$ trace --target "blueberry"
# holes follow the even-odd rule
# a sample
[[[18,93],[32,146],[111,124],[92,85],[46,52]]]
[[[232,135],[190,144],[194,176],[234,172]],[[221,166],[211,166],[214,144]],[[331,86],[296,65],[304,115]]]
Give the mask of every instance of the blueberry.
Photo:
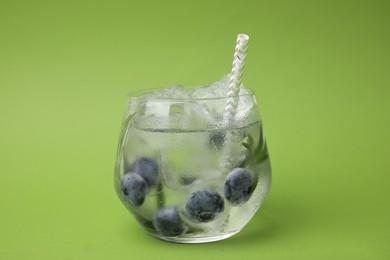
[[[244,202],[248,201],[253,191],[254,183],[254,179],[253,174],[249,171],[245,169],[241,168],[236,168],[227,176],[224,187],[224,193],[225,197],[230,203],[234,205],[238,205]]]
[[[177,236],[183,233],[184,231],[184,225],[180,217],[177,209],[173,207],[167,207],[159,210],[155,216],[153,220],[153,225],[156,230],[160,233],[165,236]]]
[[[153,159],[145,157],[143,157],[136,160],[133,166],[133,172],[138,173],[146,182],[149,187],[152,186],[156,185],[159,181],[160,177],[159,175],[159,171],[157,162]]]
[[[182,185],[190,185],[194,183],[198,178],[195,176],[183,176],[179,179],[179,183]]]
[[[187,201],[186,206],[186,211],[189,216],[194,220],[201,222],[208,222],[214,220],[224,209],[224,201],[222,197],[219,193],[209,190],[201,190],[195,192],[190,195]]]
[[[209,142],[212,147],[214,147],[219,150],[223,147],[225,141],[226,133],[224,132],[212,132],[209,137]]]
[[[134,207],[138,207],[142,205],[145,199],[147,192],[147,185],[145,181],[142,177],[135,173],[128,173],[126,174],[125,174],[122,180],[121,187],[121,194],[124,200]]]

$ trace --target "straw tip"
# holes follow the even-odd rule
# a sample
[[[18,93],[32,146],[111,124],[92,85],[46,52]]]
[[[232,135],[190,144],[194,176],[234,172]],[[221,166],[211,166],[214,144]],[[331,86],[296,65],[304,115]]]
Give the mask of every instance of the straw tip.
[[[238,39],[239,39],[243,41],[248,41],[249,40],[249,36],[246,34],[240,34],[238,35]]]

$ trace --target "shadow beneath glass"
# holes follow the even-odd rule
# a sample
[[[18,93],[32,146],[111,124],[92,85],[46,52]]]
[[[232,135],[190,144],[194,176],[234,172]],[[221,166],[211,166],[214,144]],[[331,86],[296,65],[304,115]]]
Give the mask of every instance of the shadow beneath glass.
[[[310,217],[307,210],[287,200],[281,201],[272,200],[268,201],[266,200],[264,204],[257,213],[242,231],[235,236],[226,240],[220,242],[220,244],[233,245],[251,245],[255,244],[259,245],[268,243],[272,243],[272,242],[287,236],[292,237],[299,235],[299,231],[305,227],[307,221],[310,221]]]
[[[238,245],[241,248],[249,247],[255,245],[257,246],[274,243],[287,238],[290,239],[299,236],[302,231],[308,228],[307,224],[315,220],[315,212],[311,212],[310,208],[296,201],[286,198],[284,199],[280,197],[276,199],[271,198],[267,199],[259,210],[249,223],[236,235],[230,238],[216,242],[211,243],[197,244],[199,247],[212,249],[215,246],[226,248],[229,252],[232,249],[236,250]],[[181,244],[163,241],[155,238],[149,234],[137,223],[137,227],[131,226],[132,230],[126,225],[126,236],[137,233],[138,238],[146,239],[149,243],[158,245],[162,243],[169,247],[170,245],[175,246],[180,245],[185,246],[194,245],[192,244]]]

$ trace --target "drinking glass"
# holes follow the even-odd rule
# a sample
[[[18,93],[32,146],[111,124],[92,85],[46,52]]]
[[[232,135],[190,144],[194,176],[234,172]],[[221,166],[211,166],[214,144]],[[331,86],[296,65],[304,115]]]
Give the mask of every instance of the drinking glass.
[[[201,98],[166,97],[157,95],[150,95],[147,90],[130,93],[123,120],[118,146],[114,177],[115,189],[121,201],[146,231],[157,238],[173,242],[186,243],[198,243],[215,241],[225,239],[237,233],[249,222],[261,205],[268,193],[271,185],[271,166],[259,111],[254,93],[250,91],[237,97],[238,103],[233,120],[228,125],[222,116],[227,102],[227,97]]]

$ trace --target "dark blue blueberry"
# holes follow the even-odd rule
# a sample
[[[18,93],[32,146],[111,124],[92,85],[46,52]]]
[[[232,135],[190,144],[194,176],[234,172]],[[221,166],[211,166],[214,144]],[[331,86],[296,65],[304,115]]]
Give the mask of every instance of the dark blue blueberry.
[[[177,236],[183,233],[184,231],[184,225],[181,219],[177,209],[173,207],[167,207],[159,210],[155,216],[153,220],[153,225],[156,230],[161,234],[165,236]]]
[[[216,148],[217,149],[221,149],[223,147],[225,140],[226,133],[224,132],[212,132],[209,137],[209,142],[211,146]]]
[[[198,178],[195,176],[182,176],[179,181],[180,184],[185,185],[190,185],[194,183]]]
[[[225,197],[230,203],[234,205],[238,205],[244,202],[248,201],[253,191],[254,183],[254,179],[253,174],[249,171],[245,169],[241,168],[236,168],[227,176],[224,187],[224,193]]]
[[[219,193],[209,190],[201,190],[195,192],[191,194],[187,200],[186,207],[186,211],[190,218],[197,221],[202,222],[208,222],[214,220],[224,209],[224,201],[222,197]]]
[[[132,206],[134,207],[138,207],[142,205],[145,199],[147,192],[147,185],[145,181],[142,177],[135,173],[126,173],[122,179],[121,186],[121,194],[124,200]]]
[[[133,172],[138,173],[146,182],[149,187],[152,186],[156,185],[159,181],[160,179],[158,166],[157,162],[153,159],[145,157],[143,157],[136,160],[133,166]]]

